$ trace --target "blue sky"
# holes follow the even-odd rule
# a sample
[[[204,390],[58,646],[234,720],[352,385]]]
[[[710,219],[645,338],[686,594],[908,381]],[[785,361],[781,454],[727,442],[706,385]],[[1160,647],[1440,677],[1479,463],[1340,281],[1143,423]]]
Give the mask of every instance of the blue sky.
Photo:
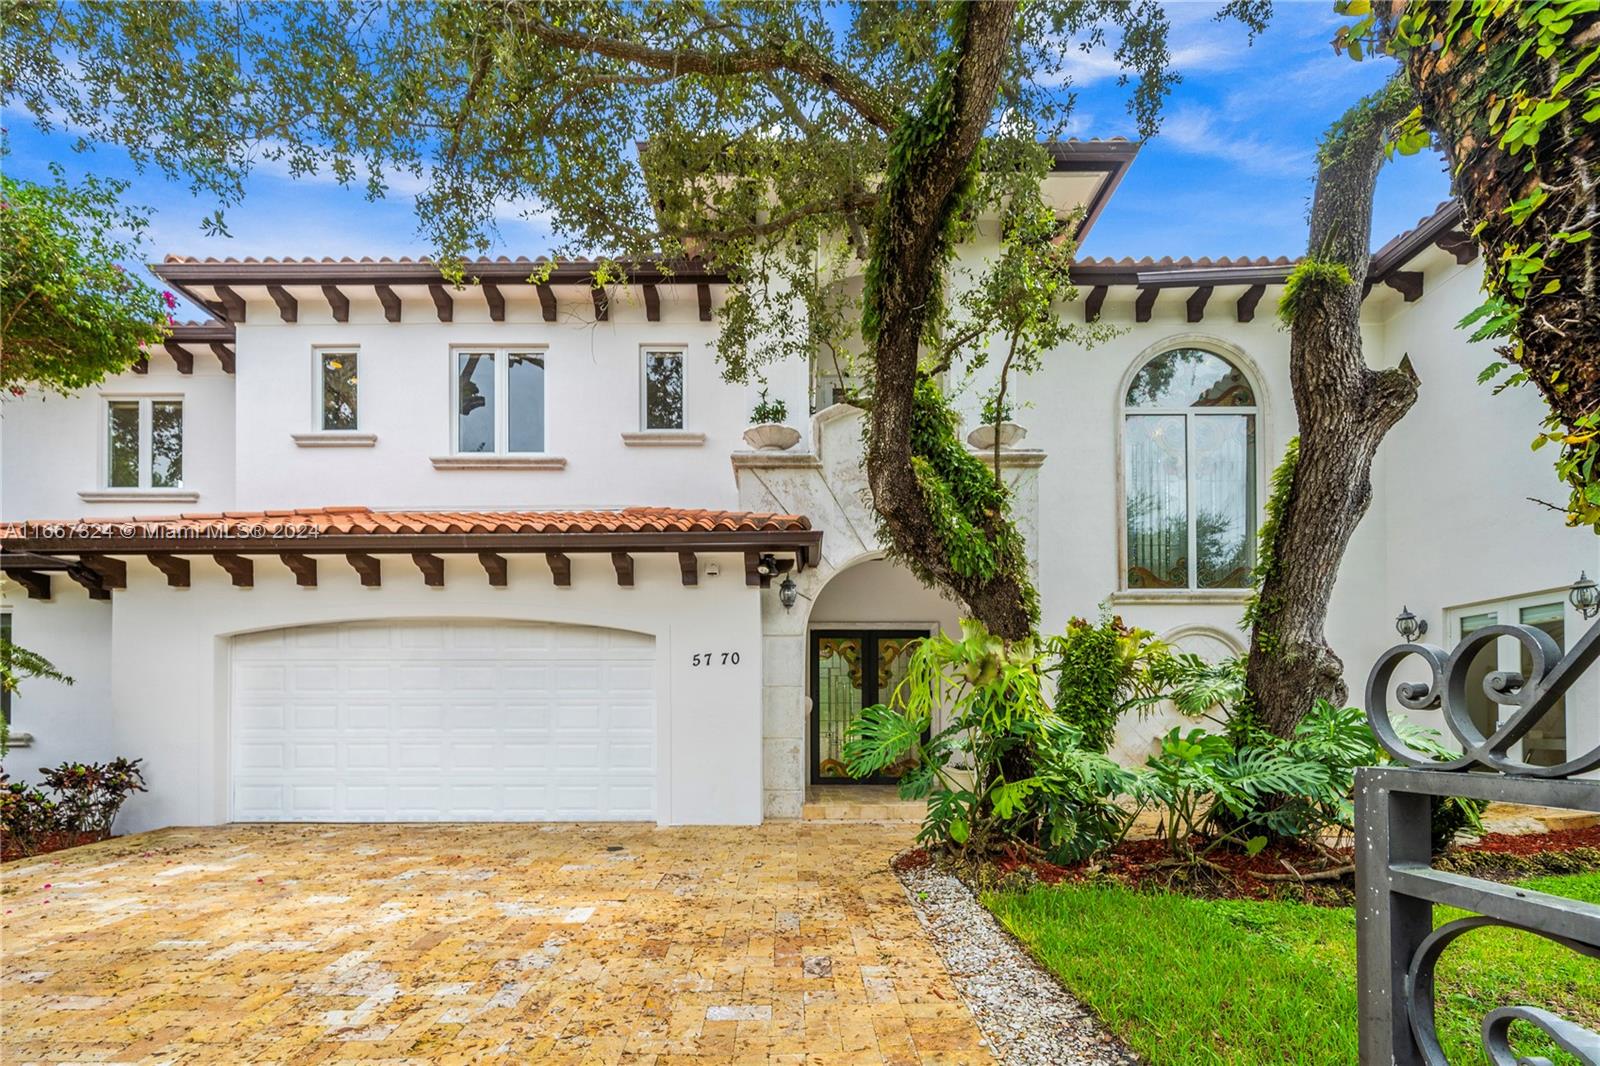
[[[1184,77],[1165,107],[1162,133],[1146,145],[1081,251],[1090,256],[1296,255],[1303,251],[1316,143],[1322,132],[1358,97],[1377,88],[1394,69],[1388,60],[1355,63],[1334,53],[1329,42],[1340,21],[1328,1],[1279,2],[1272,26],[1250,46],[1242,26],[1212,21],[1213,4],[1171,3],[1173,65]],[[227,211],[232,238],[206,236],[198,224],[214,205],[152,171],[137,175],[119,151],[104,147],[78,154],[68,133],[41,134],[20,114],[5,115],[13,152],[4,165],[15,177],[44,178],[49,161],[60,161],[73,176],[87,171],[132,180],[129,199],[155,209],[146,250],[152,259],[168,253],[226,256],[389,256],[426,254],[413,214],[414,185],[396,184],[385,201],[369,202],[357,188],[341,188],[329,177],[293,180],[269,164],[253,174],[244,202]],[[1430,152],[1390,163],[1381,175],[1374,224],[1375,245],[1413,225],[1449,195],[1443,161]],[[1132,136],[1133,127],[1109,52],[1103,49],[1073,64],[1078,99],[1070,131],[1080,137]],[[549,248],[549,227],[509,206],[500,220],[501,253],[539,255]]]

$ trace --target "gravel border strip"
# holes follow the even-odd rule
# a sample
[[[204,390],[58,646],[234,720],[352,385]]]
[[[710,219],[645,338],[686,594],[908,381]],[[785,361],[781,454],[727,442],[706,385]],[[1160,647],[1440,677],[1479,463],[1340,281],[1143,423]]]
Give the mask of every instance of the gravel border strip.
[[[893,868],[917,914],[998,1060],[1008,1066],[1139,1066],[1141,1060],[1029,954],[974,897],[970,890],[955,876],[928,863],[910,868],[902,867],[898,856]]]

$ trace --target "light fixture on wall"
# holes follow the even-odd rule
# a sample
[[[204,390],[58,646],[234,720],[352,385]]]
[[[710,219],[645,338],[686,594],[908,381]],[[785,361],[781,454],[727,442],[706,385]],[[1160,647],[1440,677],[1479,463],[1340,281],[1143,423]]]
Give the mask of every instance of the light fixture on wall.
[[[1426,634],[1428,627],[1427,621],[1419,618],[1409,610],[1408,606],[1403,605],[1401,613],[1395,619],[1395,629],[1406,643],[1414,643],[1417,639]]]
[[[1600,587],[1594,580],[1587,577],[1586,571],[1580,571],[1580,576],[1569,588],[1569,601],[1580,613],[1586,621],[1600,612]]]
[[[791,576],[786,573],[779,587],[778,594],[780,602],[786,611],[792,609],[797,602],[798,594],[798,586]]]

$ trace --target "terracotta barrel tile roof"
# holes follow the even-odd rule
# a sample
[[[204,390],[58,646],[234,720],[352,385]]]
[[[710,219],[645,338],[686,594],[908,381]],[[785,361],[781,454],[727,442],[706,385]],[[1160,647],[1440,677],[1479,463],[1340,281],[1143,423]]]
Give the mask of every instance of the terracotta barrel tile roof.
[[[376,511],[363,507],[325,507],[321,508],[121,517],[94,517],[54,521],[46,520],[0,524],[0,539],[31,539],[36,528],[51,526],[78,527],[93,530],[132,525],[143,527],[138,533],[209,529],[220,525],[286,527],[323,534],[375,534],[420,535],[594,533],[799,532],[812,529],[805,516],[767,513],[658,507],[633,507],[616,510],[550,511]]]

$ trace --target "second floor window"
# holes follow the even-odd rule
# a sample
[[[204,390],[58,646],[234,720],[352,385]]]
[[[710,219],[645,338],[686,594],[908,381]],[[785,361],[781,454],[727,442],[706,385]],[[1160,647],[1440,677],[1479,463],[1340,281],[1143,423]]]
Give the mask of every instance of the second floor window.
[[[183,408],[181,399],[111,399],[107,403],[107,424],[106,483],[108,488],[178,488],[183,486]]]
[[[643,352],[643,396],[642,429],[647,430],[680,430],[684,428],[683,352],[679,351],[647,351]]]
[[[318,360],[320,393],[321,429],[327,431],[349,431],[358,429],[357,408],[357,352],[347,351],[320,351]]]
[[[455,353],[454,382],[456,417],[456,452],[475,454],[505,454],[538,453],[545,451],[545,356],[542,351],[494,350],[460,350]]]
[[[1236,589],[1248,587],[1253,564],[1257,509],[1256,398],[1248,381],[1238,368],[1219,355],[1198,348],[1181,348],[1162,353],[1145,364],[1132,380],[1124,400],[1124,474],[1127,589]]]

